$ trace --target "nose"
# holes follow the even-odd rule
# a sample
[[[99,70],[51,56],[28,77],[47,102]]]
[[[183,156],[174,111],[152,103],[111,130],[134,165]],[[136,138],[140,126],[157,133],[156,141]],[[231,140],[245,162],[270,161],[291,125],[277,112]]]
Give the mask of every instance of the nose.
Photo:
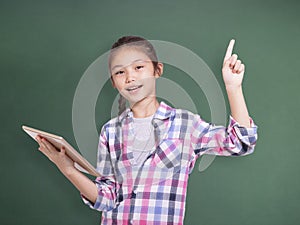
[[[135,73],[134,71],[130,70],[128,70],[126,74],[126,83],[128,83],[132,82],[136,80]]]

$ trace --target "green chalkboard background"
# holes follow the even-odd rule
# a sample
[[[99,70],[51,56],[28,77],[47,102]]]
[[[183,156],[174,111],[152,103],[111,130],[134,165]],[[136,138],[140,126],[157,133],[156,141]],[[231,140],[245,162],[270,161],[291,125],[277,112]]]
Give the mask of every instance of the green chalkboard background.
[[[185,224],[222,225],[287,225],[300,223],[300,181],[299,177],[300,167],[299,126],[300,100],[299,94],[300,80],[299,66],[300,62],[300,5],[299,1],[266,1],[254,0],[250,1],[232,0],[146,1],[108,1],[52,0],[0,1],[0,28],[1,158],[0,224],[41,225],[64,225],[99,224],[101,213],[90,209],[82,203],[78,192],[47,158],[37,151],[37,144],[21,130],[21,125],[25,124],[61,134],[72,144],[77,147],[72,125],[72,106],[75,90],[81,77],[94,60],[107,51],[115,40],[124,35],[139,35],[152,40],[161,40],[176,43],[191,50],[204,60],[216,76],[224,94],[226,96],[221,74],[221,66],[226,47],[231,38],[237,39],[234,51],[246,63],[246,71],[243,83],[243,89],[250,115],[259,127],[259,137],[255,153],[251,155],[237,158],[217,157],[211,166],[202,173],[197,170],[198,163],[190,177],[185,218]],[[96,121],[98,130],[110,117],[110,106],[117,93],[108,82],[99,96],[96,109]],[[211,114],[206,97],[192,84],[188,90],[197,105],[198,113],[209,122]],[[188,79],[179,69],[166,65],[163,76],[171,78],[183,85]],[[229,105],[226,97],[227,114],[229,114]]]

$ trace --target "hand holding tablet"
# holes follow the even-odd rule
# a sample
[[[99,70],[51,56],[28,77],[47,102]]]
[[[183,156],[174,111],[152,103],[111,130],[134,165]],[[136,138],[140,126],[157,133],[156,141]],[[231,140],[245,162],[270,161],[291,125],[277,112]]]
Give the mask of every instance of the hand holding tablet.
[[[36,141],[40,144],[40,150],[52,161],[58,164],[57,166],[59,167],[59,165],[69,166],[73,163],[76,168],[83,172],[90,174],[94,176],[101,176],[91,164],[80,154],[62,137],[43,131],[30,127],[26,126],[22,126],[23,130],[29,135]],[[52,151],[56,149],[58,151],[57,153]],[[67,156],[69,157],[65,157],[64,152]]]

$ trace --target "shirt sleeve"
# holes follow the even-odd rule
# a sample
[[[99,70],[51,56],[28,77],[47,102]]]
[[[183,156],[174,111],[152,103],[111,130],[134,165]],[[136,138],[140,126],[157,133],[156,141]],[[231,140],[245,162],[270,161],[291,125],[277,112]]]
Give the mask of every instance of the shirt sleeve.
[[[200,118],[200,116],[196,114],[194,118],[191,134],[191,143],[194,153],[198,156],[205,154],[225,156],[240,156],[247,155],[253,153],[257,140],[257,126],[251,117],[249,117],[250,127],[241,126],[230,114],[229,119],[229,124],[227,127],[221,126],[206,122]]]
[[[103,176],[95,178],[94,182],[98,190],[98,196],[95,203],[94,203],[89,200],[80,192],[81,199],[82,197],[83,202],[91,208],[100,211],[107,211],[111,210],[116,207],[117,191],[119,187],[117,181],[116,183],[115,175],[113,172],[113,168],[111,163],[111,159],[108,148],[107,136],[105,130],[104,125],[101,130],[98,147],[98,151],[97,156],[98,157],[97,164],[97,171]]]

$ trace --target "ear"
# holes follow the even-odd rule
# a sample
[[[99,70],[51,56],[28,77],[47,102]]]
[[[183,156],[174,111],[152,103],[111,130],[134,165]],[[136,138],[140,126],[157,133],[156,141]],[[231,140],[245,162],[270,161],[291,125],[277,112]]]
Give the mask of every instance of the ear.
[[[110,78],[113,88],[116,88],[115,83],[111,75]]]
[[[159,78],[163,73],[163,63],[159,62],[158,62],[156,71],[154,72],[155,78]]]

